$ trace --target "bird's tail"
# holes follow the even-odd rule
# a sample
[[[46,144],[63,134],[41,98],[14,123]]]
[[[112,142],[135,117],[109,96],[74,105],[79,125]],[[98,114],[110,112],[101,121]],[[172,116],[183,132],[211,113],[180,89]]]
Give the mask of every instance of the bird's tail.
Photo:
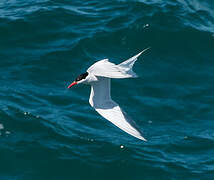
[[[150,49],[150,47],[145,49],[144,50],[136,55],[121,63],[117,65],[118,67],[119,68],[128,75],[133,78],[138,77],[138,76],[132,69],[133,66],[139,56],[143,53],[149,49]]]

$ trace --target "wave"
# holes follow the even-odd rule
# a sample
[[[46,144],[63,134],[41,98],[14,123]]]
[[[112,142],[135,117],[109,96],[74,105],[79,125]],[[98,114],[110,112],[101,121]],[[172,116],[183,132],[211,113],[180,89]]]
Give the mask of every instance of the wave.
[[[130,179],[136,178],[156,179],[158,174],[160,178],[183,179],[195,179],[205,174],[208,179],[213,169],[212,163],[214,159],[209,155],[213,153],[213,96],[212,92],[213,76],[214,39],[213,1],[204,2],[183,0],[151,1],[140,0],[136,1],[123,0],[113,1],[70,1],[46,0],[19,2],[13,1],[0,2],[0,85],[0,158],[3,165],[0,171],[0,178],[10,179],[11,173],[22,179],[35,177],[35,179],[62,178],[86,179],[85,174],[92,174],[93,178],[103,177],[99,179],[119,178]],[[149,141],[143,144],[122,132],[95,113],[88,103],[90,87],[78,87],[69,91],[65,88],[76,76],[84,71],[97,60],[108,58],[113,62],[120,63],[148,46],[152,47],[150,51],[142,56],[136,63],[135,70],[141,78],[132,80],[128,79],[112,81],[112,91],[113,97],[145,131]]]

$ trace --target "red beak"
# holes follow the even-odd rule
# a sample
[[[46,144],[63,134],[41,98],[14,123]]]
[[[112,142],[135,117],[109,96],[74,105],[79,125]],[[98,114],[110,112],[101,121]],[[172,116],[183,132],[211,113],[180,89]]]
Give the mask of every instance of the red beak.
[[[75,82],[73,82],[67,87],[70,88],[78,83],[74,81]]]

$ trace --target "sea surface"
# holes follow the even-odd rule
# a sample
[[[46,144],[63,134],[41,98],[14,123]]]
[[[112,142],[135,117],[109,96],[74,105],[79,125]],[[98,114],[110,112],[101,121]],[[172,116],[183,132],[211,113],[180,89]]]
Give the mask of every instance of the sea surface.
[[[109,1],[89,0],[29,0],[25,1],[3,0],[0,3],[0,180],[148,180],[214,180],[214,0],[119,0]],[[90,92],[90,87],[86,85],[80,85],[68,90],[67,86],[80,74],[85,72],[90,65],[99,60],[106,58],[117,64],[135,55],[147,47],[152,48],[144,53],[135,64],[134,70],[140,77],[135,79],[112,79],[112,97],[135,121],[143,132],[146,142],[137,139],[125,133],[103,118],[89,105],[88,100]]]

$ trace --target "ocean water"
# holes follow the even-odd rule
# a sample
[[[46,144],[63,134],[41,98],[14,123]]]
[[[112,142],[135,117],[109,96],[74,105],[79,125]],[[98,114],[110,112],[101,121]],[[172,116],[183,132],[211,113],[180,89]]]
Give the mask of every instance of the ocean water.
[[[1,0],[0,5],[0,180],[68,180],[96,179],[103,180],[107,179],[148,180],[214,180],[214,36],[214,0],[140,0],[136,1],[126,0],[105,1],[93,0],[89,1],[47,0],[24,1],[8,0]],[[112,97],[135,121],[143,132],[148,142],[141,141],[125,133],[98,115],[88,103],[90,87],[85,85],[80,85],[68,90],[67,86],[80,74],[86,71],[89,66],[100,59],[108,58],[111,62],[119,63],[138,53],[148,46],[152,48],[141,56],[134,66],[134,70],[140,77],[136,79],[112,79]]]

